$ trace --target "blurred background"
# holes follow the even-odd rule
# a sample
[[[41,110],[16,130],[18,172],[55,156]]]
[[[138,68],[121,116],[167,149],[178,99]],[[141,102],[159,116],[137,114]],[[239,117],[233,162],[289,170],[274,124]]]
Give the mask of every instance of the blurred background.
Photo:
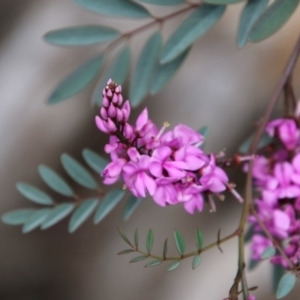
[[[54,299],[91,300],[97,299],[114,300],[153,300],[209,299],[220,300],[226,297],[236,272],[237,260],[237,240],[232,240],[222,246],[223,255],[216,248],[204,254],[200,266],[193,272],[191,266],[191,259],[183,261],[177,271],[166,273],[167,263],[154,268],[144,269],[143,263],[129,264],[128,261],[135,255],[117,256],[117,252],[127,247],[116,231],[118,225],[131,239],[135,229],[139,227],[141,243],[145,240],[148,228],[152,228],[155,236],[154,252],[161,252],[166,236],[170,239],[170,253],[175,252],[175,245],[171,244],[174,227],[184,234],[189,251],[195,248],[194,233],[196,226],[203,230],[206,244],[216,240],[218,228],[222,228],[223,237],[232,232],[238,224],[241,208],[237,201],[228,196],[224,203],[218,203],[218,211],[212,215],[207,211],[190,216],[179,206],[162,209],[148,198],[126,223],[122,219],[123,202],[101,223],[95,227],[90,219],[74,234],[67,233],[67,220],[43,232],[38,230],[25,235],[21,233],[21,228],[0,224],[0,300]],[[37,165],[43,163],[53,167],[67,178],[59,163],[61,153],[66,152],[79,159],[81,150],[86,147],[100,152],[107,138],[95,129],[94,120],[97,109],[90,106],[91,88],[76,97],[55,106],[47,106],[44,101],[55,85],[86,58],[101,50],[102,46],[63,49],[46,44],[42,39],[43,33],[57,28],[82,24],[108,24],[124,31],[141,25],[144,21],[131,21],[106,18],[86,11],[78,7],[70,0],[0,0],[0,176],[0,214],[16,208],[29,207],[34,205],[18,194],[15,188],[16,181],[24,181],[47,189],[37,174]],[[262,115],[300,30],[300,13],[299,8],[288,23],[274,36],[258,44],[250,44],[239,50],[235,43],[237,27],[242,5],[231,5],[219,23],[207,34],[198,40],[181,69],[158,96],[149,96],[143,104],[133,112],[133,118],[141,111],[144,105],[148,106],[151,118],[159,125],[166,121],[173,125],[184,123],[196,129],[207,124],[211,128],[206,150],[217,152],[226,148],[230,155],[251,132]],[[264,262],[261,266],[249,273],[249,286],[260,285],[256,294],[258,299],[272,299],[268,262]],[[148,31],[133,39],[131,44],[135,59],[143,44],[152,31]],[[165,38],[184,18],[180,17],[167,23],[164,29]],[[298,96],[300,91],[299,65],[294,74],[294,84]],[[148,6],[153,13],[163,14],[170,11]],[[300,284],[286,299],[296,299]]]

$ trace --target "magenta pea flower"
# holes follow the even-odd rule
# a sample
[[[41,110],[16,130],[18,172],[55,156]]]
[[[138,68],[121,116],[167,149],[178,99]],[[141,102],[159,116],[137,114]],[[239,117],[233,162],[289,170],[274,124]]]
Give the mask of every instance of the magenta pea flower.
[[[119,158],[115,157],[115,159],[110,163],[106,166],[102,173],[102,176],[106,177],[105,178],[103,182],[105,184],[112,184],[116,182],[119,178],[123,167],[126,162],[126,160],[122,158]]]
[[[174,181],[172,178],[160,178],[156,179],[156,190],[153,196],[153,200],[159,205],[164,207],[169,204],[177,204],[178,202],[177,192],[175,188]]]
[[[146,197],[146,189],[152,197],[155,192],[156,188],[156,184],[153,178],[148,173],[150,160],[149,156],[145,155],[140,155],[136,149],[137,148],[130,148],[127,152],[131,160],[123,166],[123,173],[122,173],[124,181],[127,187],[135,196],[140,197]]]

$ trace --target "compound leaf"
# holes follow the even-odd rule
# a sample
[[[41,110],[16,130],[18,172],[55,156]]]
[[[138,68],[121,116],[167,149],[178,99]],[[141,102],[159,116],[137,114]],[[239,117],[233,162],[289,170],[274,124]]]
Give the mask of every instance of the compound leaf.
[[[278,286],[276,294],[276,298],[279,299],[283,298],[284,297],[289,294],[294,287],[296,282],[296,276],[292,273],[286,273],[281,279]]]
[[[172,262],[168,268],[167,271],[171,271],[177,268],[177,266],[178,268],[180,264],[180,260],[175,260],[177,261]]]
[[[63,46],[80,46],[89,45],[107,42],[112,40],[120,36],[120,32],[113,28],[108,27],[104,26],[94,25],[86,25],[84,26],[80,26],[64,28],[59,29],[55,30],[49,32],[44,35],[44,39],[48,42],[52,44]]]
[[[198,267],[201,262],[201,256],[199,255],[195,255],[193,259],[192,266],[193,270],[194,270]]]
[[[130,259],[130,263],[138,262],[144,260],[148,258],[148,256],[144,255],[140,255],[142,256],[138,256],[134,258],[131,260]]]
[[[102,54],[85,62],[76,69],[70,74],[62,81],[58,85],[50,95],[48,99],[47,98],[47,103],[51,104],[55,104],[62,101],[67,99],[77,94],[92,82],[92,81],[99,72],[103,63],[104,57]]]
[[[127,221],[139,205],[140,205],[142,201],[143,200],[132,195],[128,200],[125,206],[123,213],[123,220]]]
[[[23,233],[27,233],[35,229],[41,225],[47,217],[52,210],[50,209],[42,209],[37,211],[36,211],[29,216],[29,217],[24,224],[22,231]]]
[[[97,198],[93,198],[89,199],[80,204],[73,214],[70,220],[69,225],[69,232],[71,233],[75,231],[80,225],[84,223],[93,212],[99,202]]]
[[[107,166],[108,162],[107,160],[103,158],[95,152],[91,150],[86,148],[87,149],[84,149],[82,153],[83,157],[86,162],[93,170],[99,174],[101,174],[106,166]]]
[[[196,231],[196,243],[198,250],[202,249],[203,245],[203,235],[200,229],[197,228]]]
[[[151,252],[153,245],[154,239],[154,235],[152,230],[150,229],[149,229],[146,240],[146,248],[149,254]]]
[[[14,210],[6,213],[1,216],[1,219],[3,223],[10,225],[21,225],[27,221],[30,217],[30,216],[38,210],[34,209],[17,209],[19,210]]]
[[[162,260],[154,260],[145,265],[146,269],[148,267],[150,267],[156,266],[162,263]]]
[[[83,186],[90,189],[97,189],[98,186],[96,181],[95,180],[85,168],[76,160],[69,155],[67,154],[62,154],[61,159],[62,164],[64,168],[69,175],[74,181]]]
[[[28,199],[36,203],[46,205],[52,205],[53,203],[53,201],[51,197],[41,190],[37,188],[34,186],[24,183],[21,182],[16,184],[16,187],[19,192]]]
[[[184,239],[182,235],[179,231],[175,230],[174,231],[174,238],[177,250],[181,256],[182,255],[183,255],[185,251],[185,243]]]
[[[123,190],[114,190],[110,192],[106,194],[106,195],[99,206],[95,214],[94,219],[94,223],[96,224],[103,220],[117,205],[122,199],[125,193]]]

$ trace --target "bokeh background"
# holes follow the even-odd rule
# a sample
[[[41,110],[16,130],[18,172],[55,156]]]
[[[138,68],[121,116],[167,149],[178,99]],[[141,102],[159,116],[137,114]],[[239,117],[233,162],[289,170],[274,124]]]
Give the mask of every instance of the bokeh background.
[[[229,196],[224,203],[218,203],[218,211],[213,214],[206,212],[190,216],[180,207],[160,208],[148,198],[126,223],[122,219],[123,202],[103,222],[96,226],[89,220],[74,234],[67,233],[67,220],[43,232],[37,230],[26,235],[22,234],[20,228],[0,224],[0,300],[54,299],[91,300],[99,299],[112,300],[153,300],[209,299],[218,300],[225,298],[235,275],[237,263],[237,241],[233,240],[223,245],[223,255],[216,248],[203,255],[201,266],[194,272],[191,268],[191,260],[183,261],[179,269],[166,274],[167,264],[145,270],[142,263],[128,264],[132,256],[116,256],[117,252],[127,247],[116,231],[117,224],[131,237],[135,228],[139,228],[142,243],[149,227],[153,229],[155,236],[154,251],[162,251],[164,238],[169,237],[171,242],[174,227],[184,234],[189,251],[194,249],[194,231],[197,226],[203,230],[206,244],[214,241],[219,227],[224,235],[234,230],[238,223],[241,206]],[[96,130],[93,119],[98,109],[91,107],[89,100],[92,88],[69,100],[54,106],[47,106],[44,101],[55,85],[86,58],[101,50],[101,46],[82,48],[58,48],[46,44],[42,39],[43,33],[57,28],[82,24],[107,24],[125,31],[140,25],[145,21],[131,21],[106,18],[86,11],[78,7],[70,0],[0,0],[0,191],[0,214],[15,208],[34,206],[18,194],[15,188],[16,181],[24,181],[46,188],[37,174],[37,165],[44,162],[65,175],[59,163],[60,154],[66,152],[80,159],[80,152],[86,146],[100,152],[107,138]],[[160,125],[166,120],[172,124],[183,123],[197,129],[206,124],[211,128],[206,150],[217,151],[226,149],[230,155],[249,134],[262,115],[300,30],[300,13],[299,8],[285,27],[274,36],[258,44],[250,44],[239,50],[235,42],[237,27],[242,5],[231,5],[219,23],[207,34],[198,40],[181,69],[163,91],[156,96],[149,96],[142,105],[134,111],[133,116],[137,115],[144,105],[148,106],[151,118]],[[256,294],[259,299],[272,299],[268,262],[264,262],[259,268],[249,274],[249,286],[260,285]],[[143,44],[152,31],[148,31],[132,39],[132,48],[135,60]],[[181,17],[168,23],[164,28],[165,38],[181,22]],[[297,96],[300,91],[299,65],[295,71],[294,80]],[[169,11],[149,6],[153,12],[161,15]],[[299,285],[287,299],[298,299]],[[170,243],[171,253],[175,251],[175,246]],[[243,185],[243,178],[239,177],[239,185]]]

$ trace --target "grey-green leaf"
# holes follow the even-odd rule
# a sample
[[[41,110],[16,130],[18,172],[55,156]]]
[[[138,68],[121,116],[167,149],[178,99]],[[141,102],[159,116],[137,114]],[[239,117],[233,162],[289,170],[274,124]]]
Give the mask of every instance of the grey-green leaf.
[[[156,266],[162,263],[162,260],[154,260],[145,265],[146,269],[148,267],[150,267]]]
[[[249,149],[254,137],[254,135],[253,133],[250,137],[245,140],[239,148],[239,152],[243,154],[246,154],[249,150]],[[263,148],[264,147],[270,144],[273,140],[274,139],[267,134],[268,133],[263,133],[263,134],[258,144],[257,149]]]
[[[106,195],[99,206],[95,214],[94,219],[94,223],[96,224],[103,220],[117,205],[122,199],[125,193],[123,190],[114,190],[110,192],[106,194]]]
[[[237,43],[239,47],[243,47],[246,43],[248,39],[248,35],[250,30],[255,23],[267,7],[269,0],[248,0],[247,4],[245,6],[241,15],[239,25],[237,39]]]
[[[58,193],[59,193],[65,196],[70,196],[70,197],[74,195],[74,193],[72,189],[65,181],[65,180],[52,169],[49,167],[44,165],[40,165],[38,168],[39,173],[44,182],[52,189]]]
[[[168,239],[165,239],[163,250],[163,257],[166,258],[168,250]]]
[[[139,242],[139,238],[138,229],[135,230],[134,239],[134,243],[136,247],[137,248],[138,248]]]
[[[96,44],[103,43],[114,39],[120,36],[120,32],[113,28],[108,27],[104,26],[94,25],[86,25],[84,26],[80,26],[64,28],[59,29],[55,30],[49,32],[44,35],[44,39],[48,42],[52,44],[64,46],[80,46]]]
[[[139,105],[144,97],[147,95],[149,88],[151,76],[157,61],[162,44],[162,37],[160,32],[156,32],[149,38],[141,52],[134,71],[133,72],[132,79],[130,83],[130,98],[132,106],[135,107]]]
[[[147,232],[146,244],[146,248],[148,252],[149,253],[150,253],[152,249],[154,240],[154,235],[152,229],[149,229],[148,234]]]
[[[83,157],[88,165],[96,172],[99,174],[101,174],[108,163],[108,161],[95,152],[91,150],[86,148],[87,149],[84,149],[82,153]]]
[[[32,209],[18,209],[6,213],[1,216],[1,219],[3,223],[10,225],[21,225],[27,221],[33,213],[37,211],[38,210]]]
[[[123,213],[123,220],[127,221],[136,209],[141,203],[143,200],[132,195],[128,200],[125,206]]]
[[[87,169],[83,167],[80,163],[69,155],[67,154],[62,154],[61,159],[62,164],[64,168],[69,175],[74,181],[83,186],[90,189],[97,189],[98,186],[96,181],[95,180],[87,170]]]
[[[246,0],[204,0],[202,1],[206,3],[215,4],[224,5],[237,3],[245,1]]]
[[[94,12],[106,15],[119,17],[134,18],[145,18],[150,17],[149,12],[142,6],[138,4],[131,1],[117,0],[74,0],[75,3],[85,8]]]
[[[57,205],[55,208],[54,207],[48,215],[47,217],[42,224],[41,229],[43,230],[48,228],[54,225],[60,221],[64,218],[69,214],[70,214],[73,209],[74,209],[75,205],[71,203],[65,203]]]
[[[174,230],[174,238],[177,250],[181,256],[182,255],[183,255],[185,251],[185,243],[184,239],[182,235],[178,230]]]
[[[22,231],[23,233],[27,233],[35,229],[41,225],[47,217],[52,210],[50,209],[43,209],[36,211],[30,215],[30,216],[26,221],[23,226]]]
[[[177,261],[172,262],[168,268],[167,271],[171,271],[177,268],[177,266],[178,268],[180,264],[180,260],[175,260]]]
[[[73,214],[70,220],[69,225],[69,232],[71,233],[75,231],[80,225],[84,223],[93,212],[99,202],[97,198],[92,198],[85,201],[81,204],[78,207]]]
[[[76,69],[63,80],[62,80],[50,95],[48,99],[47,98],[47,103],[51,104],[55,104],[67,99],[77,94],[87,86],[89,85],[99,72],[103,63],[104,57],[102,54],[85,62]]]
[[[53,201],[51,197],[41,190],[39,189],[34,186],[24,183],[20,183],[22,182],[16,184],[16,187],[19,192],[28,199],[36,203],[46,205],[52,205],[53,203]]]
[[[259,264],[260,262],[261,261],[257,260],[250,259],[248,266],[248,269],[251,270],[255,269]]]
[[[268,259],[272,257],[276,254],[276,249],[273,247],[269,246],[268,248],[267,246],[261,255],[260,258],[263,259]]]
[[[286,273],[281,279],[278,286],[276,294],[276,298],[279,299],[283,298],[284,297],[289,294],[294,287],[296,282],[296,276],[292,273]]]
[[[214,5],[204,4],[199,7],[192,12],[177,29],[171,36],[168,40],[162,52],[161,59],[161,63],[165,63],[169,62],[185,51],[189,47],[201,36],[204,34],[220,19],[224,12],[226,7],[225,5],[218,6]]]
[[[278,285],[279,285],[280,280],[284,274],[285,273],[285,269],[280,265],[273,265],[272,272],[272,290],[275,294],[276,293]]]
[[[166,6],[171,5],[169,6],[173,5],[176,5],[185,3],[185,0],[140,0],[141,2],[157,5],[161,5]]]
[[[121,251],[116,254],[118,255],[122,255],[130,253],[135,252],[133,249],[128,249]]]
[[[196,231],[196,243],[198,250],[202,249],[203,245],[203,235],[200,229],[197,228]]]
[[[119,85],[122,85],[124,82],[128,73],[130,65],[131,55],[130,48],[126,45],[117,55],[117,56],[114,60],[109,68],[99,82],[96,87],[93,93],[92,98],[92,103],[93,103],[99,106],[102,104],[102,91],[106,84],[109,79],[111,79]]]
[[[194,270],[198,267],[201,262],[201,256],[199,255],[195,255],[193,259],[192,266],[193,270]]]
[[[152,78],[150,86],[150,93],[153,95],[158,93],[170,80],[176,73],[184,61],[188,54],[190,50],[190,48],[186,50],[175,59],[165,64],[160,64],[158,61],[151,77]]]
[[[267,38],[278,31],[288,20],[296,9],[299,3],[299,0],[275,0],[265,11],[260,17],[254,25],[249,33],[248,39],[254,42],[258,42],[262,40]]]
[[[121,231],[119,227],[117,228],[119,233],[124,241],[129,245],[132,246],[131,243],[126,235]]]
[[[140,255],[142,256],[138,256],[134,258],[131,260],[130,259],[130,263],[138,262],[144,260],[148,258],[148,256],[144,255]]]

